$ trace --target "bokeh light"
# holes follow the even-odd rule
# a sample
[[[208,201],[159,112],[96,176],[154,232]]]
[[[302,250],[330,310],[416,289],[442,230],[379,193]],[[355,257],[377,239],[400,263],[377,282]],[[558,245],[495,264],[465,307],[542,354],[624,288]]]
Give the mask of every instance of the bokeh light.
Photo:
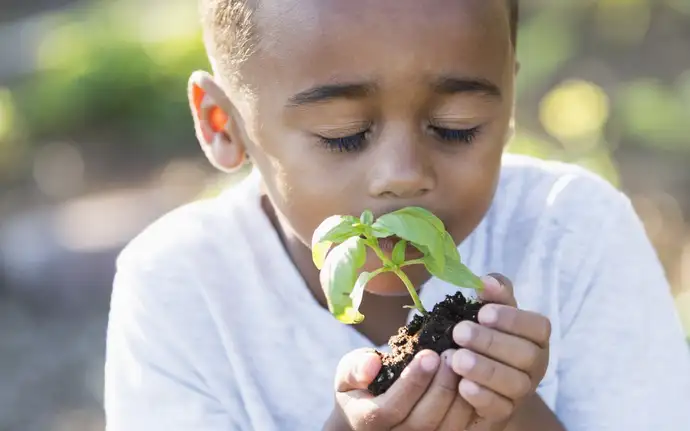
[[[552,89],[544,98],[540,105],[540,119],[545,130],[565,143],[577,140],[579,145],[595,145],[610,114],[610,100],[604,91],[594,83],[580,80],[568,80]]]

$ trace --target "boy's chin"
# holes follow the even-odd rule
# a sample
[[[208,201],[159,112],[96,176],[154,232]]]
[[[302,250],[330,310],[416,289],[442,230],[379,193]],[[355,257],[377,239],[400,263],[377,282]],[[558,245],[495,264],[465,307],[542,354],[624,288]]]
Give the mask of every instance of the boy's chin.
[[[379,296],[397,297],[404,296],[409,296],[408,291],[401,279],[395,273],[387,272],[377,276],[368,283],[365,287],[366,292]],[[420,286],[430,278],[428,272],[422,266],[406,267],[405,272],[414,286]],[[412,304],[412,300],[410,297],[410,304]]]

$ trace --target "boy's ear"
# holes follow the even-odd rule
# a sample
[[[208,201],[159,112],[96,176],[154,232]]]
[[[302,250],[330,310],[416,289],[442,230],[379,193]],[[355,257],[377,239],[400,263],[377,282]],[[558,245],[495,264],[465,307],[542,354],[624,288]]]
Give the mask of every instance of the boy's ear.
[[[213,166],[222,171],[230,173],[237,170],[244,164],[247,158],[245,148],[238,133],[231,103],[221,88],[207,72],[197,71],[190,76],[188,86],[188,97],[191,111],[193,116],[196,134],[202,149]]]

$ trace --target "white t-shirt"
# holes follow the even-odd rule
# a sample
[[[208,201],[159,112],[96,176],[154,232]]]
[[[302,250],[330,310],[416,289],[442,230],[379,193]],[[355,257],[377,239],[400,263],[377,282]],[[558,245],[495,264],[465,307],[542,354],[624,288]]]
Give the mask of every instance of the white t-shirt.
[[[299,430],[320,429],[333,406],[333,378],[337,362],[347,351],[373,345],[352,327],[339,323],[315,301],[287,254],[259,203],[260,176],[256,173],[216,198],[192,203],[167,214],[144,231],[120,255],[113,293],[107,343],[105,406],[108,431],[154,431]],[[602,180],[576,167],[506,154],[495,200],[483,221],[458,250],[475,273],[502,272],[513,280],[519,307],[549,316],[553,327],[550,365],[538,392],[569,431],[690,431],[690,356],[664,275],[658,260],[628,199]],[[456,288],[433,278],[424,286],[420,298],[428,308]]]

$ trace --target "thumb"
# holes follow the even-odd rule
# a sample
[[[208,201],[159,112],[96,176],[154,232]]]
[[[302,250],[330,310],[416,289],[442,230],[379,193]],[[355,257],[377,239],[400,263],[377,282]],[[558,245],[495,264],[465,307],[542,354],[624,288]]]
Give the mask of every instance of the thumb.
[[[485,302],[501,304],[516,307],[517,303],[514,294],[512,282],[504,275],[496,273],[492,273],[481,278],[484,285],[484,290],[479,293],[479,298]]]
[[[371,349],[357,349],[346,354],[339,363],[337,368],[335,382],[335,390],[338,392],[345,392],[355,390],[362,390],[367,389],[368,385],[375,379],[381,367],[381,358],[376,352]]]

